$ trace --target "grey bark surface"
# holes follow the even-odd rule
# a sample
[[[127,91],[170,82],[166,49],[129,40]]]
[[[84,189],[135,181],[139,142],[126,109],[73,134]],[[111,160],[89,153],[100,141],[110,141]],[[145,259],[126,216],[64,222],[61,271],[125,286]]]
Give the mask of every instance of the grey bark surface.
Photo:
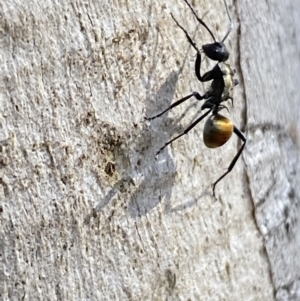
[[[240,84],[234,90],[234,105],[227,114],[248,138],[246,149],[233,170],[216,188],[216,201],[212,196],[211,185],[226,169],[242,143],[235,136],[224,146],[215,150],[207,149],[202,142],[203,122],[166,149],[156,159],[155,152],[168,140],[181,132],[201,114],[201,102],[191,100],[153,121],[147,122],[143,117],[157,114],[178,99],[195,91],[204,92],[210,84],[199,84],[194,73],[195,54],[183,33],[173,22],[170,11],[195,39],[199,47],[212,41],[206,30],[198,24],[183,1],[35,1],[7,1],[0,2],[0,221],[0,294],[2,300],[300,300],[300,184],[299,141],[300,93],[298,88],[300,64],[299,0],[284,1],[227,1],[234,26],[226,44],[230,52],[229,62],[236,70]],[[220,40],[227,30],[228,20],[222,0],[193,0],[192,5]],[[214,67],[214,63],[204,58],[202,72]]]

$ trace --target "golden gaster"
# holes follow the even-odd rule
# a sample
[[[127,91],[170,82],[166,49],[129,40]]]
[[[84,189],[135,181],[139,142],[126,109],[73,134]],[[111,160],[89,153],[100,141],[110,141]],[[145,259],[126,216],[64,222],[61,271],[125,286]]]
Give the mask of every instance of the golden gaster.
[[[205,124],[203,134],[203,140],[205,144],[208,148],[216,148],[221,146],[227,142],[230,138],[233,132],[234,127],[232,121],[229,119],[221,115],[217,114],[218,115],[213,115],[208,118]]]

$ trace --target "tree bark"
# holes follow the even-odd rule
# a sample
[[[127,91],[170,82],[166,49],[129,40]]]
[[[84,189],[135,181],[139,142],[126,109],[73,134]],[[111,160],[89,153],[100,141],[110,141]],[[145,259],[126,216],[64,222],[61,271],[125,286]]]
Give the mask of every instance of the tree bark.
[[[298,88],[300,64],[299,1],[227,1],[234,27],[225,43],[230,52],[229,63],[235,70],[239,85],[234,88],[234,102],[224,112],[247,137],[246,148],[233,170],[216,187],[216,199],[212,194],[212,184],[227,168],[242,144],[235,134],[222,148],[206,149],[202,140],[204,121],[156,156],[156,152],[169,140],[179,134],[201,115],[201,102],[191,99],[153,121],[145,121],[144,116],[152,116],[167,108],[170,104],[194,91],[205,92],[210,83],[199,83],[194,73],[195,53],[182,31],[173,21],[169,13],[189,32],[199,47],[213,41],[206,29],[199,24],[183,0],[163,2],[159,1],[17,1],[7,0],[0,3],[0,194],[1,244],[0,295],[3,300],[278,300],[300,300],[300,222],[299,103],[300,92]],[[220,41],[226,33],[229,22],[222,0],[191,0],[193,7]],[[202,75],[217,63],[205,58],[201,66]]]

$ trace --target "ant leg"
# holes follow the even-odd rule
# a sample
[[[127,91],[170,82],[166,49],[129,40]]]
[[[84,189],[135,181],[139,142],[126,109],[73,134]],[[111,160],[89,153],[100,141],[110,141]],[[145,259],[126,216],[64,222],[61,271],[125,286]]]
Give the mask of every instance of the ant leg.
[[[201,116],[195,121],[181,134],[177,136],[171,140],[169,141],[161,148],[160,149],[156,154],[157,155],[167,146],[182,136],[186,134],[194,127],[204,118],[214,109],[212,107],[211,109]]]
[[[227,170],[218,180],[214,182],[213,187],[213,194],[215,197],[215,188],[216,184],[224,178],[227,174],[231,172],[231,171],[235,165],[241,154],[242,153],[246,143],[246,138],[242,132],[234,126],[234,132],[243,142],[243,143],[241,147],[236,155],[231,162]]]
[[[201,63],[202,57],[201,59],[201,54],[198,50],[195,64],[195,72],[196,76],[200,82],[204,82],[209,81],[213,79],[214,79],[214,77],[213,70],[209,71],[204,74],[204,76],[201,76],[200,71],[201,67]]]
[[[209,81],[216,79],[222,78],[224,75],[223,73],[218,65],[218,64],[211,70],[207,72],[206,72],[202,77],[200,73],[201,65],[201,60],[202,60],[200,51],[199,53],[198,51],[197,54],[195,64],[195,72],[196,76],[200,82],[204,82]],[[234,85],[237,85],[239,81],[235,80],[234,80]]]
[[[185,33],[186,37],[193,48],[198,52],[200,52],[200,51],[196,45],[195,41],[194,43],[193,41],[187,32],[177,21],[172,14],[171,12],[171,16],[177,25],[177,26],[181,28],[181,30]]]
[[[192,7],[191,6],[187,1],[188,0],[184,0],[189,7],[199,23],[205,27],[208,31],[212,37],[215,43],[216,41],[216,40],[213,34],[206,24],[205,25],[204,21],[199,18]],[[225,38],[227,37],[229,33],[228,33],[226,37]]]
[[[175,107],[179,105],[188,99],[194,96],[197,100],[201,100],[205,97],[201,96],[198,92],[193,92],[193,93],[179,100],[174,103],[169,107],[165,110],[157,115],[156,115],[152,117],[145,117],[146,120],[152,120],[158,117],[159,117],[168,111]]]

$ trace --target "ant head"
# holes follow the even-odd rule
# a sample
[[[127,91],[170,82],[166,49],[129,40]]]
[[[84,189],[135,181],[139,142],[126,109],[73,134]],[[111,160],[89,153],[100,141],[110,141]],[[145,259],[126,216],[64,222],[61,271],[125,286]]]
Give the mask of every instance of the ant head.
[[[211,59],[217,61],[222,62],[226,61],[229,57],[229,53],[226,47],[223,42],[213,42],[215,43],[203,45],[202,47],[203,51],[207,57]]]

